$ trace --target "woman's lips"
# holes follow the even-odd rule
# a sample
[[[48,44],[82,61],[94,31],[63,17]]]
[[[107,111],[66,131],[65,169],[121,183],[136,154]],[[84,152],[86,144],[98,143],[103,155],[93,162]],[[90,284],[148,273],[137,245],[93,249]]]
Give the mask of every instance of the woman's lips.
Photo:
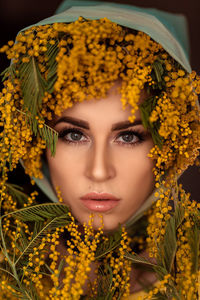
[[[103,212],[110,210],[118,205],[120,199],[117,198],[111,194],[107,193],[101,193],[93,192],[85,195],[80,198],[85,207],[92,211]]]

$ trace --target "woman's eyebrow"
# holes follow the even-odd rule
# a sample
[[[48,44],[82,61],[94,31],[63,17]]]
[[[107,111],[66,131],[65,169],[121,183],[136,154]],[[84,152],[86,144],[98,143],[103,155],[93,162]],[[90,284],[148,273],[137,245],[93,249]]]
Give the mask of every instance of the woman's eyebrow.
[[[62,122],[69,123],[71,124],[85,129],[89,129],[89,125],[88,122],[82,120],[67,116],[65,116],[60,118],[55,122],[54,126]]]
[[[89,130],[89,123],[83,120],[82,120],[67,116],[65,116],[60,118],[55,122],[54,126],[55,126],[60,123],[64,122],[65,123],[69,123],[76,126]],[[143,124],[142,123],[141,119],[137,119],[132,123],[129,121],[124,121],[116,123],[112,125],[112,129],[110,130],[115,131],[125,129],[126,129],[133,126],[139,125]]]
[[[137,119],[133,122],[128,121],[118,122],[120,123],[113,124],[112,129],[112,131],[120,130],[129,128],[130,127],[138,125],[141,125],[142,123],[141,119]]]

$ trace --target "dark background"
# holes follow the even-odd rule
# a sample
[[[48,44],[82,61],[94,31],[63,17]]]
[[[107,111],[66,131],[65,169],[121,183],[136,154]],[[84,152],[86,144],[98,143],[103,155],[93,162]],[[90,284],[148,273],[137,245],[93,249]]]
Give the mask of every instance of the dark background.
[[[51,16],[55,11],[57,7],[63,0],[0,0],[0,46],[6,44],[8,40],[13,40],[19,30],[44,18]],[[188,21],[190,39],[191,53],[190,57],[192,68],[200,74],[200,0],[128,0],[124,1],[116,0],[114,2],[131,4],[143,7],[152,7],[164,10],[170,12],[179,13],[183,14],[187,17]],[[195,166],[187,170],[183,175],[181,180],[186,190],[192,194],[192,199],[200,201],[200,172]],[[8,64],[4,56],[1,55],[0,60],[0,71],[2,71]]]

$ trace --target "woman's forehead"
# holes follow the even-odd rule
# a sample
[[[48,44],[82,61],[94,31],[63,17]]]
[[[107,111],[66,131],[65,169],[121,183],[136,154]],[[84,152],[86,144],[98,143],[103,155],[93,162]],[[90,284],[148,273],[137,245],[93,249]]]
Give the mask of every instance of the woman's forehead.
[[[88,123],[92,122],[109,123],[111,124],[122,121],[127,121],[131,114],[131,107],[128,103],[127,107],[123,108],[121,100],[120,88],[121,84],[120,82],[115,82],[114,84],[108,92],[107,96],[99,99],[92,99],[81,102],[76,102],[72,107],[67,109],[62,113],[60,117],[56,117],[55,124],[61,118],[68,116],[87,121]],[[146,91],[142,90],[141,95],[140,102],[143,102],[146,96]],[[140,119],[140,113],[138,109],[135,114],[136,119]]]

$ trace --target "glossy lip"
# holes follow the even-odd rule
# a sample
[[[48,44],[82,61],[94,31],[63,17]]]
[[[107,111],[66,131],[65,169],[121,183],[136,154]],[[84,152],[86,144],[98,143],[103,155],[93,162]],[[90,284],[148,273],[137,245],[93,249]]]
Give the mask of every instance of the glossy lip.
[[[107,193],[101,193],[93,192],[85,195],[80,198],[85,207],[89,209],[91,211],[101,212],[105,212],[110,210],[118,205],[120,200],[121,199],[117,198],[111,194]]]

